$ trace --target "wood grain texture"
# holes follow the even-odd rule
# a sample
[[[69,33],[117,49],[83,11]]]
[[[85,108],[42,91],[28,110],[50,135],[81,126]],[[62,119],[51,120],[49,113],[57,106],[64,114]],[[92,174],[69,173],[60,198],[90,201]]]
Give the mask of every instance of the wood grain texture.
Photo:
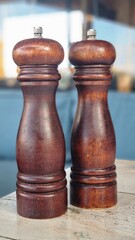
[[[67,206],[67,194],[65,173],[64,169],[65,159],[65,144],[64,137],[59,118],[57,113],[55,101],[55,95],[60,77],[57,68],[58,64],[63,60],[64,54],[62,46],[56,41],[43,38],[37,39],[36,38],[24,40],[16,44],[13,50],[13,58],[16,64],[20,67],[20,71],[18,75],[18,81],[20,81],[20,85],[23,92],[24,100],[24,106],[20,124],[17,137],[16,154],[18,168],[17,183],[17,211],[22,216],[30,218],[38,218],[36,219],[56,217],[66,212]]]
[[[52,240],[56,239],[63,240],[115,240],[113,239],[122,240],[131,240],[135,239],[135,186],[134,182],[135,178],[135,161],[128,161],[116,160],[116,163],[118,175],[118,204],[111,208],[103,209],[84,209],[69,205],[68,210],[65,214],[58,218],[43,220],[24,219],[16,214],[16,209],[15,192],[0,199],[0,239],[33,240],[38,240],[36,239],[45,240],[43,239]],[[70,169],[67,169],[67,180],[69,180],[69,175]]]
[[[97,40],[85,40],[83,41],[72,44],[69,53],[69,57],[71,64],[75,65],[75,72],[73,76],[78,93],[78,104],[73,126],[71,141],[72,169],[71,167],[71,191],[70,189],[71,204],[84,208],[103,208],[110,207],[116,204],[117,198],[117,190],[115,166],[114,164],[115,160],[116,146],[115,135],[107,100],[108,88],[112,77],[110,69],[110,65],[115,61],[115,49],[109,42]]]

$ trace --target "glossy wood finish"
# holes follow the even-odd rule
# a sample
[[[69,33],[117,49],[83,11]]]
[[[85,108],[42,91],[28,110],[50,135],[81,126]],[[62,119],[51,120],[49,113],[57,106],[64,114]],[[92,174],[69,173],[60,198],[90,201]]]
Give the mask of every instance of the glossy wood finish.
[[[62,46],[57,42],[53,40],[42,38],[34,38],[30,39],[24,40],[16,44],[13,50],[13,58],[16,64],[21,68],[18,76],[18,80],[22,89],[24,98],[24,107],[18,132],[17,139],[16,153],[18,169],[17,182],[17,210],[20,215],[24,217],[42,219],[56,217],[66,212],[67,206],[67,194],[65,173],[64,169],[65,159],[65,144],[63,132],[61,126],[57,112],[55,102],[55,94],[60,76],[57,69],[58,64],[63,60],[64,54]]]
[[[41,220],[23,219],[19,216],[16,215],[16,209],[15,192],[0,199],[0,240],[10,239],[19,240],[38,240],[36,239],[45,240],[102,240],[131,240],[135,239],[135,183],[135,161],[128,161],[116,160],[116,163],[118,175],[118,204],[110,209],[84,209],[69,205],[67,213],[58,218],[45,220]],[[67,180],[69,179],[69,175],[70,169],[67,169]]]
[[[71,188],[70,192],[71,204],[84,208],[103,208],[110,207],[116,204],[117,200],[117,190],[115,166],[115,156],[116,148],[115,135],[107,101],[107,94],[111,79],[110,65],[115,61],[115,49],[109,42],[98,40],[85,40],[72,44],[69,54],[70,61],[75,67],[75,72],[73,76],[78,93],[78,104],[73,126],[71,141],[72,166],[71,171]]]

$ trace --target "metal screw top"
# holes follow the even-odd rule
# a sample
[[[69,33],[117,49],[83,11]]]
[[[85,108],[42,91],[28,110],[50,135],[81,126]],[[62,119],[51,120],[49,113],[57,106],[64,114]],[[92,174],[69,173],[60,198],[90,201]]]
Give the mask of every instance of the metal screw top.
[[[94,29],[89,29],[87,32],[87,40],[92,40],[96,39],[96,30]]]
[[[36,38],[42,38],[42,35],[43,31],[42,27],[34,27],[33,30],[35,39]]]

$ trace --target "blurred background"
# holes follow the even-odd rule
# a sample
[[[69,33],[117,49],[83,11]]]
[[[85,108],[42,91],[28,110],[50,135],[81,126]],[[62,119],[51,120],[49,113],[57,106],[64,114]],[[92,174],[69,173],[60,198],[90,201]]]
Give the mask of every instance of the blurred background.
[[[117,150],[116,157],[119,159],[135,160],[135,68],[135,0],[44,0],[0,0],[0,196],[3,196],[15,190],[17,166],[16,168],[15,151],[16,137],[23,106],[23,100],[21,91],[19,85],[16,80],[17,72],[17,68],[12,59],[12,50],[15,44],[20,40],[33,37],[33,27],[42,26],[44,31],[43,36],[54,39],[60,42],[64,48],[65,52],[65,56],[64,60],[60,66],[59,70],[62,76],[56,98],[58,111],[64,131],[66,142],[66,166],[69,166],[71,162],[70,151],[70,135],[77,102],[77,95],[71,75],[72,70],[68,60],[68,51],[69,47],[72,42],[79,41],[86,38],[86,33],[89,28],[95,28],[97,31],[97,39],[101,39],[109,41],[115,46],[117,53],[117,58],[113,66],[113,77],[109,92],[109,104],[116,134],[117,144]]]

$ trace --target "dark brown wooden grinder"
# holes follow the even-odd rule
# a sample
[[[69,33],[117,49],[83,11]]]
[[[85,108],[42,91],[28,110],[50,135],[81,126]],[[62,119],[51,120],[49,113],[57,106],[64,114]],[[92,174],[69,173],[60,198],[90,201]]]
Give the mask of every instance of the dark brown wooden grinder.
[[[45,38],[42,38],[42,27],[38,28],[34,28],[34,38],[24,40],[17,43],[13,50],[13,57],[14,61],[20,69],[18,77],[24,98],[24,106],[19,128],[17,138],[16,154],[18,167],[17,184],[17,210],[20,215],[28,218],[43,219],[56,217],[65,213],[67,208],[67,194],[65,173],[64,169],[65,159],[65,144],[64,137],[59,118],[57,113],[55,101],[55,95],[58,84],[58,81],[61,77],[57,69],[58,65],[63,61],[64,53],[62,46],[57,42],[53,40]]]
[[[103,208],[110,207],[116,204],[117,198],[116,168],[114,164],[115,163],[116,143],[114,130],[110,114],[107,100],[108,90],[112,76],[110,66],[114,62],[116,55],[115,50],[112,44],[106,41],[98,40],[95,39],[96,32],[93,28],[88,31],[87,40],[80,41],[72,44],[69,53],[70,62],[75,66],[75,72],[73,76],[78,93],[78,104],[76,114],[74,121],[71,139],[71,148],[72,162],[71,175],[70,192],[71,204],[84,208]]]

